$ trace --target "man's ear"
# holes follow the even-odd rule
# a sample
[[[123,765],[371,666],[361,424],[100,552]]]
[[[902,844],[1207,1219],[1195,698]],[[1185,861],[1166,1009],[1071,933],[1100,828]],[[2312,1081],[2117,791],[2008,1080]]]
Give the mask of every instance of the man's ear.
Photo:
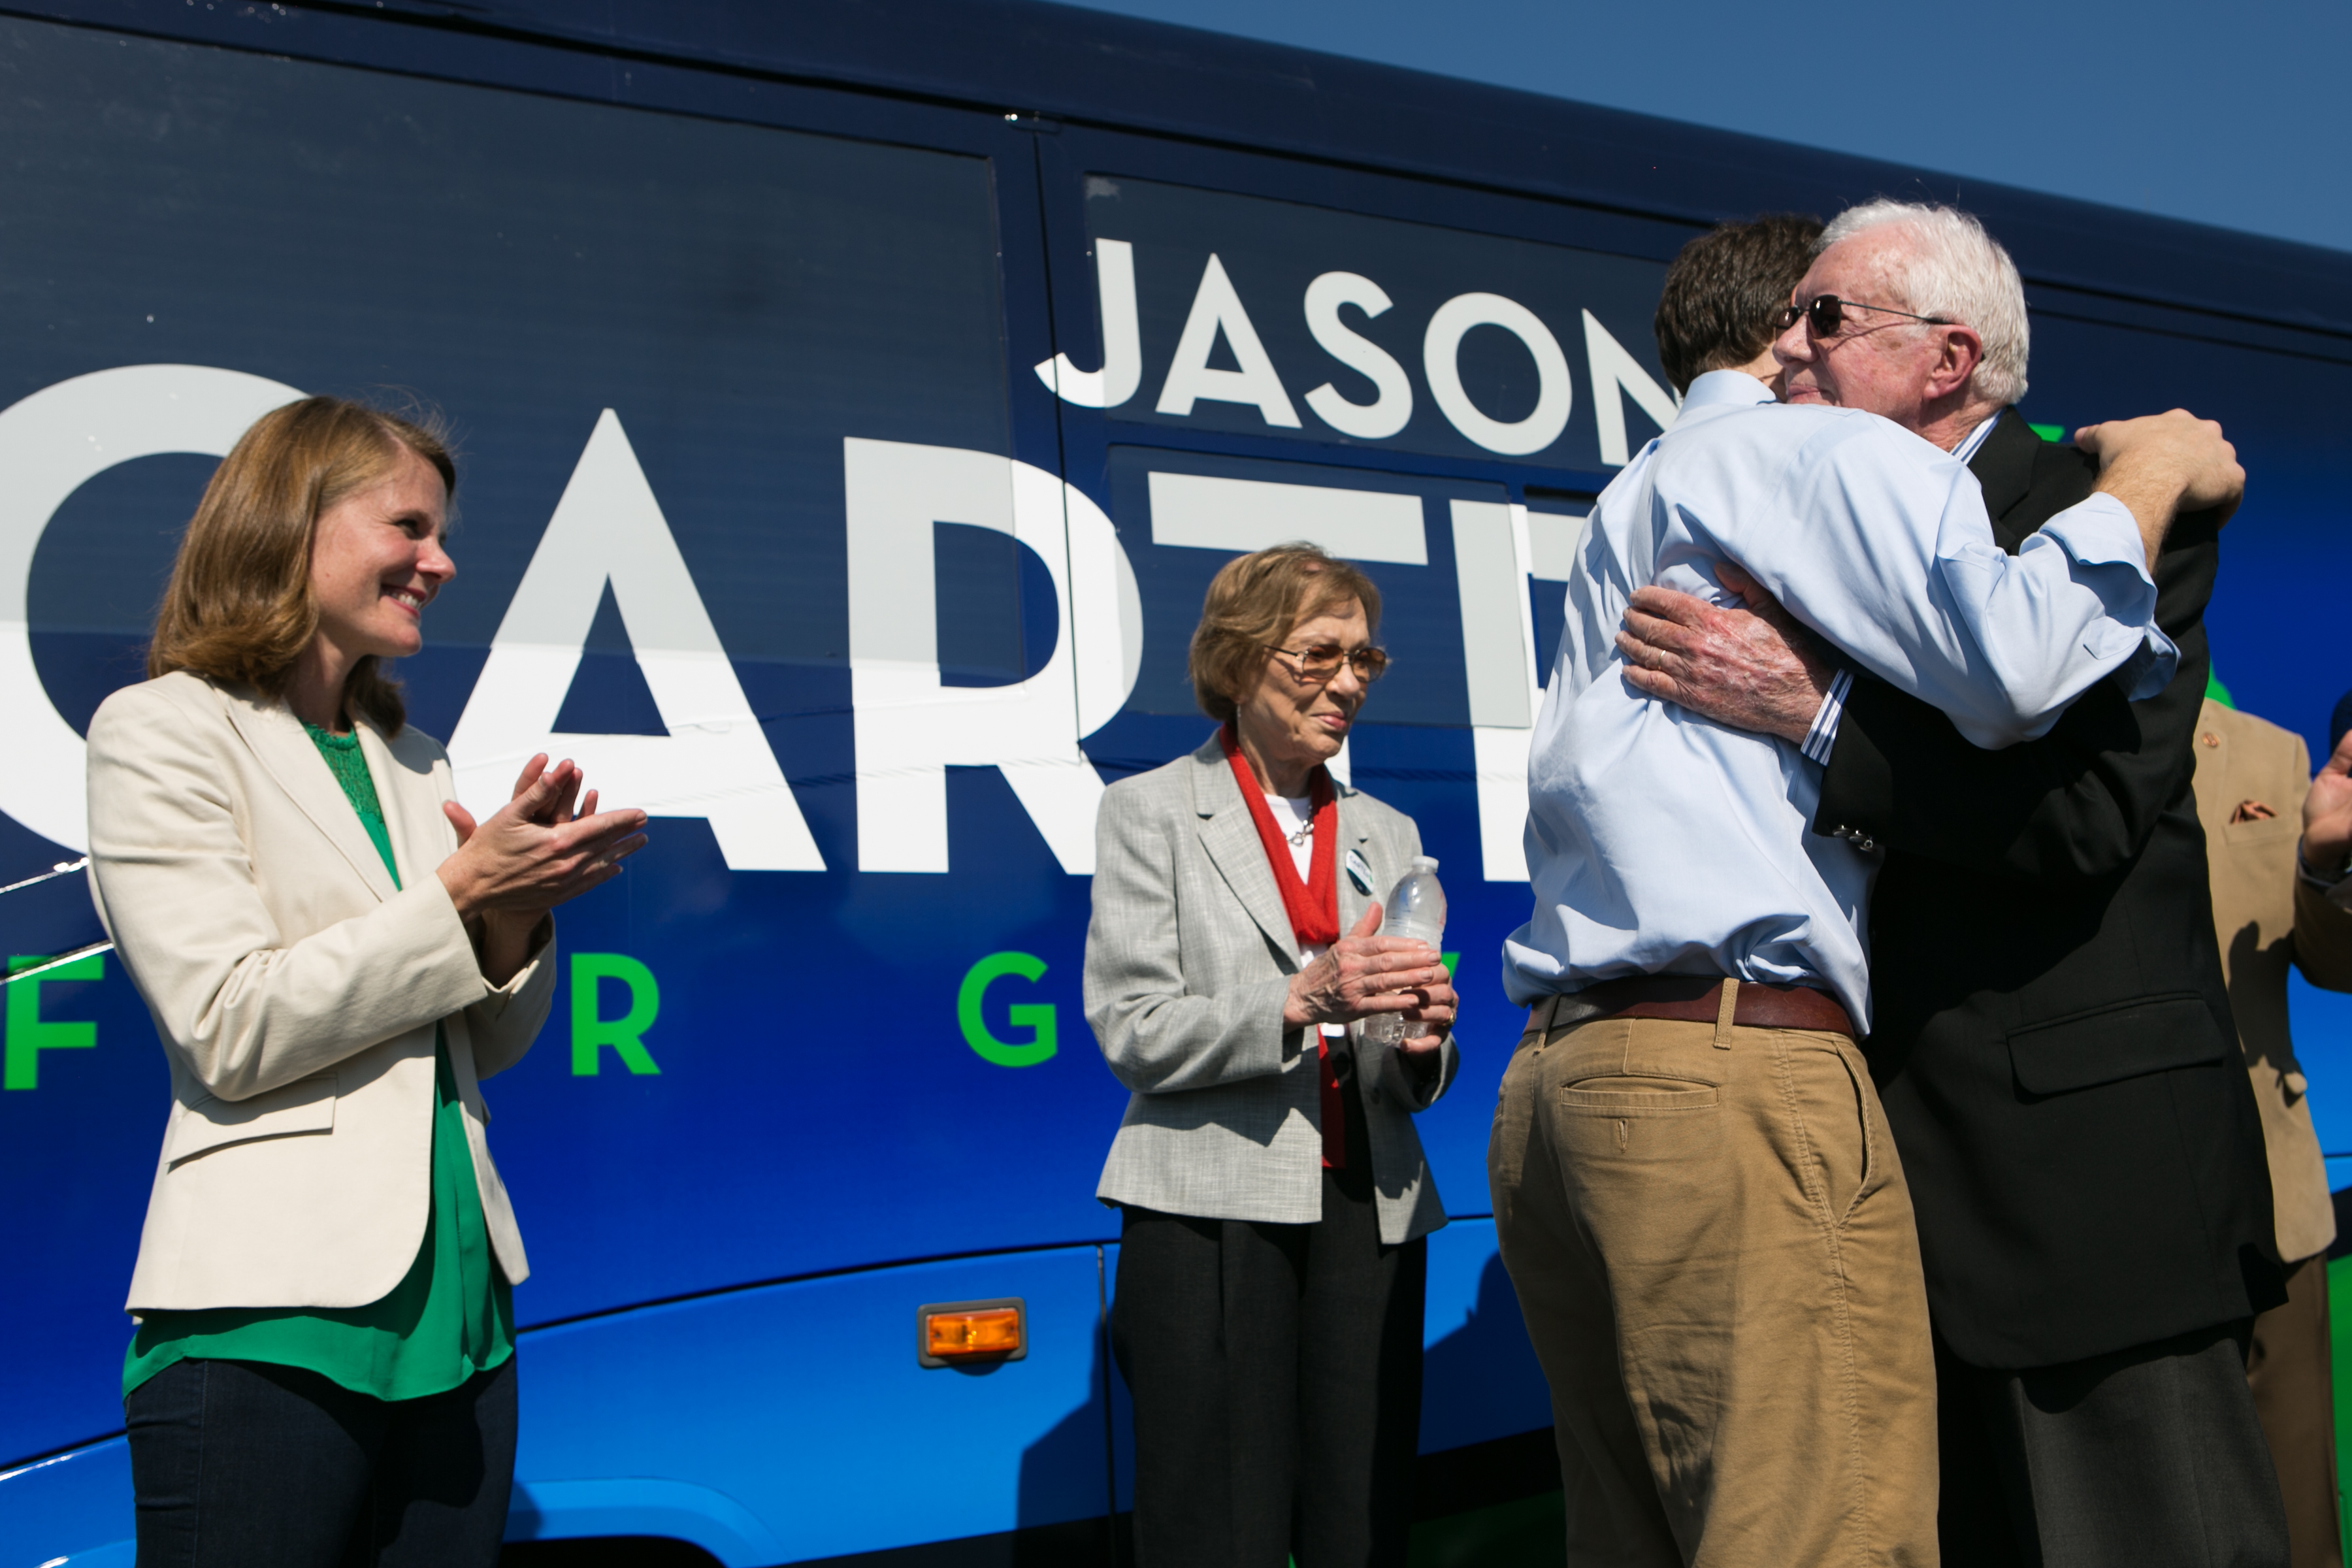
[[[1982,341],[1976,330],[1964,324],[1938,327],[1943,335],[1941,350],[1925,387],[1926,400],[1932,403],[1965,390],[1984,355]]]

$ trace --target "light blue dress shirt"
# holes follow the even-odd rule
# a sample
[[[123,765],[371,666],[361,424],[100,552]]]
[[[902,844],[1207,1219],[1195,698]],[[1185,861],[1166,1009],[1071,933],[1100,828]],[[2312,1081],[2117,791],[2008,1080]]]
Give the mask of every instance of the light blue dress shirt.
[[[1853,669],[1848,666],[1836,671],[1801,747],[1803,755],[1826,767],[1839,731],[1843,708],[1853,683]],[[1953,457],[1963,465],[1969,463],[1997,424],[2001,415],[1997,413],[1979,423],[1954,450]]]
[[[1625,680],[1614,639],[1633,589],[1651,583],[1729,604],[1713,566],[1729,559],[1857,666],[1944,710],[1973,743],[1996,748],[2043,734],[2081,691],[2112,675],[2137,700],[2163,688],[2178,652],[2154,624],[2155,597],[2137,523],[2123,504],[2102,493],[2057,515],[2013,557],[1996,543],[1977,481],[1958,458],[1875,415],[1817,405],[1783,406],[1742,372],[1697,377],[1672,429],[1640,451],[1595,503],[1568,594],[1563,639],[1531,741],[1527,846],[1535,913],[1504,945],[1504,984],[1516,1004],[1635,973],[1690,973],[1826,987],[1867,1029],[1866,901],[1877,858],[1845,840],[1811,833],[1822,769],[1790,742],[1724,727],[1642,693]]]

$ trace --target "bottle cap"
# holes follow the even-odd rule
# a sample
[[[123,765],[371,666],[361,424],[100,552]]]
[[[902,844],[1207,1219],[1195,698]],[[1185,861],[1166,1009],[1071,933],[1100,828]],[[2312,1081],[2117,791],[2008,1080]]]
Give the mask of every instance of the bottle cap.
[[[1411,864],[1415,870],[1434,871],[1439,868],[1439,860],[1435,858],[1424,855],[1412,857]]]

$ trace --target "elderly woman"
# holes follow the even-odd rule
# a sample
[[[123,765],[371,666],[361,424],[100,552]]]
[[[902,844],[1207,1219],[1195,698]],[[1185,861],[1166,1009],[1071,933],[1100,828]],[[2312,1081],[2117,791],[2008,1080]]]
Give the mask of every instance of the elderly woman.
[[[1109,787],[1101,808],[1084,984],[1087,1014],[1114,1074],[1133,1092],[1097,1194],[1124,1210],[1112,1342],[1135,1405],[1137,1555],[1148,1568],[1403,1563],[1419,1415],[1425,1234],[1446,1222],[1412,1121],[1452,1079],[1454,994],[1438,954],[1421,942],[1377,936],[1383,897],[1422,847],[1412,819],[1333,780],[1328,769],[1388,659],[1373,642],[1381,596],[1361,573],[1308,545],[1286,545],[1233,560],[1213,580],[1189,658],[1196,700],[1223,727],[1191,756]],[[1390,1012],[1440,1026],[1390,1048],[1363,1041],[1360,1022]]]
[[[517,1431],[511,1287],[528,1273],[520,1239],[486,1144],[480,1080],[515,1064],[549,1011],[556,969],[549,910],[609,878],[643,840],[639,811],[572,814],[579,771],[534,757],[508,805],[478,825],[455,802],[443,748],[411,727],[380,662],[418,651],[423,611],[455,573],[442,540],[456,469],[441,440],[416,426],[337,398],[311,397],[258,420],[217,469],[183,539],[150,648],[149,680],[110,696],[88,731],[92,879],[100,914],[154,1020],[170,1066],[173,1098],[128,1302],[137,1321],[123,1384],[142,1564],[494,1564],[503,1532]]]

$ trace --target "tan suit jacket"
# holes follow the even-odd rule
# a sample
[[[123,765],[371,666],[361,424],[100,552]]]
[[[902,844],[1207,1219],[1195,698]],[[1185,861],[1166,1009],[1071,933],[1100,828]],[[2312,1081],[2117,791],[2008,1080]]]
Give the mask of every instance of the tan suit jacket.
[[[2195,794],[2207,841],[2214,916],[2231,999],[2263,1119],[2274,1197],[2277,1244],[2282,1258],[2293,1263],[2326,1250],[2336,1236],[2335,1216],[2323,1156],[2304,1097],[2305,1083],[2289,1036],[2286,973],[2293,963],[2316,986],[2352,991],[2352,915],[2296,874],[2303,801],[2311,782],[2306,746],[2298,735],[2210,700],[2203,704],[2196,743]],[[2232,823],[2230,817],[2248,801],[2260,802],[2276,815],[2265,820]]]
[[[457,844],[439,805],[455,797],[443,748],[412,727],[391,738],[363,721],[357,731],[383,810],[401,884],[398,889],[331,772],[286,704],[181,672],[115,692],[89,725],[88,778],[93,896],[125,968],[149,1006],[170,1064],[173,1096],[127,1306],[131,1312],[219,1307],[359,1307],[387,1295],[413,1263],[429,1217],[436,1024],[445,1031],[490,1241],[507,1279],[520,1283],[529,1268],[507,1195],[488,1152],[479,1081],[520,1059],[547,1016],[555,984],[551,927],[541,928],[530,963],[505,986],[490,987],[436,868]]]

